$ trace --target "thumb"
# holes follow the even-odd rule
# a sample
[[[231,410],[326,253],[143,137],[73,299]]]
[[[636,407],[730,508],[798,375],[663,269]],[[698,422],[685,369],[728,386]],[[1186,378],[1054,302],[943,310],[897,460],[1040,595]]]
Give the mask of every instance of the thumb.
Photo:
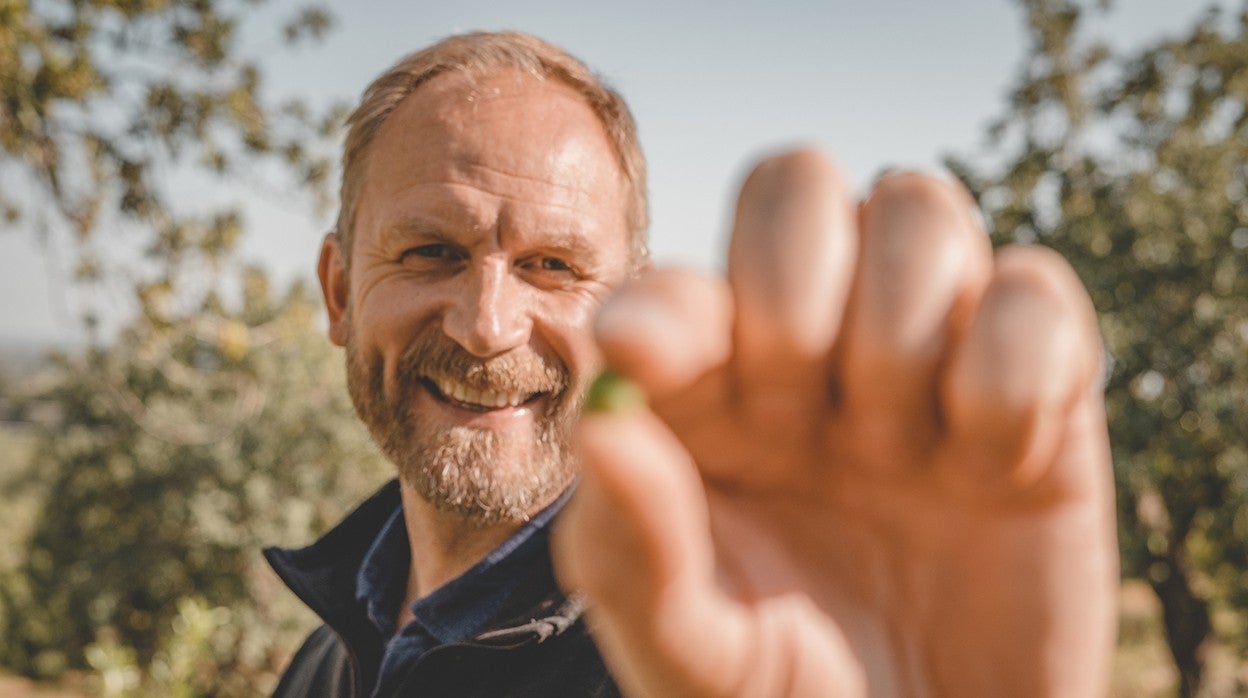
[[[636,408],[615,414],[591,414],[582,419],[577,438],[584,469],[581,483],[561,517],[552,542],[556,572],[562,585],[588,596],[594,637],[616,679],[629,695],[731,695],[741,682],[750,641],[747,612],[726,597],[715,582],[713,549],[709,531],[705,492],[690,457],[667,427],[648,410]]]

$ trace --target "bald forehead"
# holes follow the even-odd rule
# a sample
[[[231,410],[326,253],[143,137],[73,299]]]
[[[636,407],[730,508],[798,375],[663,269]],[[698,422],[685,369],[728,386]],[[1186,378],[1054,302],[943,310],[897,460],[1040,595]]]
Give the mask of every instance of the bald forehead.
[[[608,206],[625,216],[625,179],[603,124],[581,95],[559,81],[511,69],[484,74],[462,71],[441,74],[420,87],[402,101],[379,130],[368,159],[366,181],[374,196],[395,195],[396,175],[400,170],[424,181],[461,181],[468,177],[498,183],[500,192],[512,190],[512,185],[529,180],[543,183],[549,206],[583,209]]]
[[[603,123],[581,95],[563,83],[510,69],[483,76],[460,72],[441,74],[413,92],[397,106],[376,134],[366,166],[357,227],[375,236],[422,211],[424,216],[439,212],[445,226],[490,227],[509,221],[519,230],[610,230],[600,243],[618,237],[626,246],[628,239],[626,181]]]
[[[438,107],[451,109],[458,104],[473,104],[492,98],[514,97],[519,94],[553,94],[565,95],[574,101],[584,103],[584,99],[568,86],[559,81],[532,71],[513,68],[484,69],[464,69],[444,72],[433,77],[409,95],[408,101],[423,99],[433,111],[438,111]]]
[[[593,140],[610,149],[610,143],[602,123],[581,95],[562,82],[516,70],[500,70],[481,75],[471,71],[448,72],[433,78],[402,101],[378,135],[385,138],[388,131],[405,121],[407,129],[415,127],[457,135],[470,131],[486,132],[494,131],[514,137],[524,136],[550,146],[553,135]],[[447,139],[446,145],[459,145],[459,140]]]
[[[583,154],[588,150],[599,151],[601,166],[620,179],[622,175],[602,122],[579,93],[557,80],[514,69],[484,72],[463,70],[441,74],[420,87],[402,101],[378,133],[378,140],[393,144],[421,132],[425,153],[429,158],[448,157],[459,162],[490,162],[498,165],[509,159],[512,173],[521,176],[546,169],[558,159]],[[507,148],[493,147],[505,140]],[[486,148],[489,152],[472,152],[477,148]],[[402,134],[391,133],[401,129],[408,133]],[[514,147],[519,143],[528,144],[523,148]]]

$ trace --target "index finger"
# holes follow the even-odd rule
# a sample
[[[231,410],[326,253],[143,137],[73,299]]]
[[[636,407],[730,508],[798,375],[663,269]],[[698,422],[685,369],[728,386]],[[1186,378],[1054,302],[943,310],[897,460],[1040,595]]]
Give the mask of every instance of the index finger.
[[[840,328],[856,258],[857,240],[854,206],[843,177],[826,157],[814,150],[799,150],[765,160],[756,167],[741,189],[730,247],[728,275],[736,308],[734,336],[734,374],[744,410],[771,412],[777,399],[792,409],[826,400],[829,375],[828,358]]]

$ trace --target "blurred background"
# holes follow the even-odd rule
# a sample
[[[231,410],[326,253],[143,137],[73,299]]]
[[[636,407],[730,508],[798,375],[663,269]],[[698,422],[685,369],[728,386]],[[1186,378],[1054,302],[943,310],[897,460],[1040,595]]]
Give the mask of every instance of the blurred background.
[[[1071,260],[1094,296],[1109,357],[1106,386],[1114,453],[1123,572],[1121,626],[1113,693],[1120,696],[1248,696],[1248,338],[1248,3],[1157,0],[881,0],[873,3],[719,2],[713,14],[681,3],[431,3],[270,0],[0,0],[0,695],[265,695],[314,618],[282,589],[257,553],[264,544],[305,544],[390,475],[350,411],[338,352],[327,343],[313,272],[320,239],[336,214],[337,156],[342,118],[367,83],[400,56],[455,31],[508,28],[529,31],[570,49],[624,93],[635,111],[651,170],[652,248],[659,261],[719,269],[734,190],[753,159],[779,148],[811,142],[836,156],[861,191],[885,167],[942,168],[964,181],[980,202],[996,241],[1050,245]]]

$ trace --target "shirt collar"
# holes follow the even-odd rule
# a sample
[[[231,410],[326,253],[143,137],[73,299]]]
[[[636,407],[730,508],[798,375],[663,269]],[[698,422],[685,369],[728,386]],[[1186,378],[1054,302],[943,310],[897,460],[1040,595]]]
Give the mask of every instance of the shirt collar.
[[[486,629],[505,607],[527,607],[546,598],[555,587],[548,546],[550,525],[570,496],[570,488],[531,519],[493,551],[464,573],[413,603],[412,610],[418,624],[441,643],[468,640]],[[392,635],[395,625],[395,615],[403,598],[411,565],[410,548],[400,502],[381,528],[364,557],[356,581],[356,597],[365,607],[370,620],[384,636]]]
[[[403,517],[403,509],[400,502],[394,509],[371,544],[362,561],[356,580],[356,599],[362,603],[370,620],[384,636],[388,636],[395,628],[397,607],[402,602],[407,575],[398,573],[410,569],[410,550]]]

